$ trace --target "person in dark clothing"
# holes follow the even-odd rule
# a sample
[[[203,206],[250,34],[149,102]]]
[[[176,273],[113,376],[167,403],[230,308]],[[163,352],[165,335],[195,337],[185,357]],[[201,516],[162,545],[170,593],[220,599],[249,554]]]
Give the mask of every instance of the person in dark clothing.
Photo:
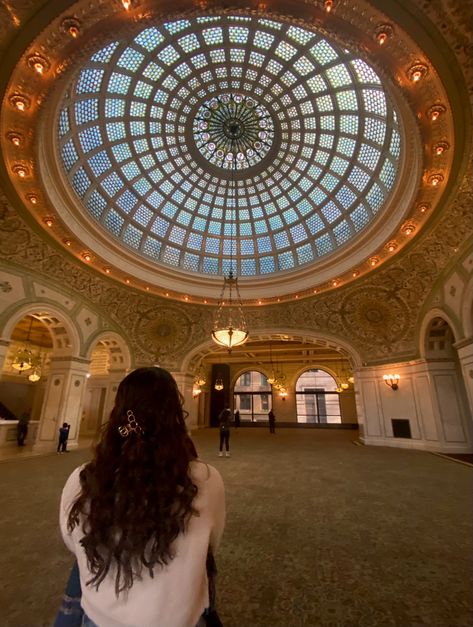
[[[234,422],[235,428],[241,427],[240,426],[240,414],[239,410],[236,410],[234,414]]]
[[[274,434],[275,432],[275,421],[276,421],[274,412],[271,409],[268,413],[269,427],[269,431]]]
[[[219,433],[220,439],[219,452],[219,456],[223,456],[223,446],[225,443],[225,454],[228,458],[230,455],[229,449],[230,429],[230,419],[231,413],[228,407],[221,411],[218,418],[219,422]]]
[[[28,427],[30,419],[30,413],[25,411],[21,415],[18,421],[17,430],[17,440],[18,446],[24,446],[28,431]]]
[[[64,453],[68,452],[67,449],[67,443],[69,434],[70,426],[68,423],[64,422],[62,426],[59,430],[59,437],[57,449],[57,453]]]

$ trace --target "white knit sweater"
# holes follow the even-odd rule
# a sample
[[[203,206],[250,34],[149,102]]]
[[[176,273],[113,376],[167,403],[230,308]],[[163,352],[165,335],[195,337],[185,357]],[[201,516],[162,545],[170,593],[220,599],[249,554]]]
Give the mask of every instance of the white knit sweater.
[[[191,517],[187,532],[179,535],[173,546],[175,558],[163,569],[155,569],[154,578],[150,577],[147,571],[143,571],[141,580],[135,580],[131,589],[117,598],[115,594],[115,572],[111,569],[98,590],[85,584],[91,577],[84,550],[80,544],[82,536],[81,525],[76,526],[71,534],[67,529],[67,517],[71,506],[80,491],[79,474],[83,466],[74,470],[67,481],[63,490],[60,507],[60,526],[65,544],[76,556],[79,567],[82,590],[82,605],[88,617],[100,627],[194,627],[208,604],[208,582],[206,572],[206,559],[209,543],[215,553],[218,547],[224,527],[225,517],[225,498],[222,478],[215,468],[200,461],[191,462],[191,477],[198,489],[193,505],[200,515]]]

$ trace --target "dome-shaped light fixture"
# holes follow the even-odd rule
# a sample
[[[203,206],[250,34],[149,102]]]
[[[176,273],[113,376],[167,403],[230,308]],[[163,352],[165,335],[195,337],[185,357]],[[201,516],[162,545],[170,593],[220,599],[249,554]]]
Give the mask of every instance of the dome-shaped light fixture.
[[[234,227],[237,214],[237,207],[235,185],[235,174],[237,154],[237,141],[241,133],[241,125],[238,119],[230,117],[221,129],[225,142],[230,144],[231,151],[227,155],[227,160],[232,160],[231,177],[229,192],[230,204],[233,211],[231,226],[230,251],[230,268],[228,277],[224,277],[224,281],[214,322],[212,334],[212,339],[218,344],[227,348],[229,352],[235,347],[244,344],[248,338],[248,331],[241,300],[237,278],[233,272]]]
[[[19,372],[23,372],[27,370],[31,369],[32,365],[33,355],[31,350],[26,347],[18,350],[14,358],[12,363],[12,367]]]
[[[33,322],[33,317],[31,317],[29,327],[24,345],[24,346],[17,351],[13,359],[12,363],[12,367],[16,370],[21,373],[32,368],[34,364],[34,359],[32,351],[29,347],[31,331]]]
[[[40,380],[41,376],[39,367],[35,367],[33,371],[28,377],[29,381],[34,382],[36,382]]]
[[[248,332],[245,318],[244,317],[240,295],[238,287],[237,278],[233,276],[233,272],[230,271],[228,277],[224,277],[224,283],[221,294],[217,311],[214,320],[214,327],[212,333],[212,339],[218,344],[226,347],[230,351],[235,347],[244,344],[248,338]]]

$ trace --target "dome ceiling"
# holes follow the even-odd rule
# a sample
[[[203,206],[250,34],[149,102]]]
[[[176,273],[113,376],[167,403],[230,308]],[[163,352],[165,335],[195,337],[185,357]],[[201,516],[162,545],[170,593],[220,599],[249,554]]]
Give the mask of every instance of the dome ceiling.
[[[315,32],[273,20],[227,14],[171,21],[143,29],[130,41],[113,41],[91,55],[69,89],[60,109],[58,127],[60,152],[68,180],[90,217],[125,246],[159,264],[202,274],[221,275],[232,267],[238,276],[252,276],[292,270],[331,254],[367,228],[382,209],[396,181],[401,145],[397,114],[378,74],[361,58]]]
[[[7,131],[2,140],[3,155],[13,188],[30,213],[56,240],[80,260],[118,280],[155,293],[196,302],[213,303],[219,298],[222,276],[232,270],[238,277],[244,303],[270,302],[308,296],[357,279],[401,251],[434,212],[448,179],[453,153],[452,117],[445,89],[429,59],[409,35],[367,3],[334,3],[330,14],[324,10],[325,3],[281,3],[273,14],[270,7],[222,9],[217,1],[208,8],[184,0],[179,14],[169,15],[168,8],[145,0],[129,4],[102,0],[95,10],[81,0],[62,13],[43,18],[46,26],[21,52],[11,73],[2,107],[2,122]]]

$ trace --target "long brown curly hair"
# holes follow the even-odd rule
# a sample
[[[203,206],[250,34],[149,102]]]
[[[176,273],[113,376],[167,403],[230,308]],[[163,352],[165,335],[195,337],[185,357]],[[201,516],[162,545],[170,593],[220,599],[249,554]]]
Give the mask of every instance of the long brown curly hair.
[[[82,523],[83,536],[81,543],[85,551],[92,578],[86,583],[98,588],[112,566],[116,568],[115,589],[117,595],[132,587],[134,578],[140,578],[143,567],[153,576],[153,567],[167,564],[173,559],[172,544],[180,532],[185,532],[190,517],[197,514],[192,505],[198,490],[190,478],[189,463],[197,457],[195,447],[187,432],[181,395],[171,374],[158,366],[134,370],[120,383],[109,422],[105,424],[93,460],[84,467],[80,474],[81,492],[71,508],[68,518],[69,532]],[[129,425],[130,410],[136,419],[139,428],[123,436],[118,429]]]

